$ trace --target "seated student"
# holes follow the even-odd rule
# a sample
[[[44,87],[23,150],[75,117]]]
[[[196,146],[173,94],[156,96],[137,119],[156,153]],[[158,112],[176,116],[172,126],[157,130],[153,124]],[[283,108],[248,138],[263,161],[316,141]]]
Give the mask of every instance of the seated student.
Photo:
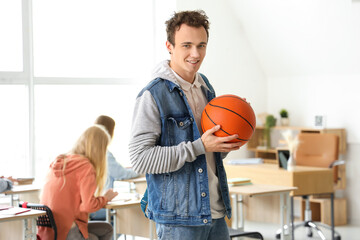
[[[13,186],[13,182],[17,181],[11,177],[4,178],[6,177],[2,176],[0,178],[0,193],[6,191],[11,190]]]
[[[102,208],[118,194],[111,189],[107,190],[104,195],[101,195],[106,178],[106,150],[111,138],[102,125],[94,125],[85,130],[69,153],[60,155],[51,163],[49,171],[47,175],[40,202],[46,205],[52,210],[55,220],[58,234],[57,239],[62,240],[69,239],[73,240],[82,239],[97,239],[106,240],[111,239],[113,230],[111,225],[106,222],[94,222],[88,223],[88,217],[89,213],[94,212]],[[41,239],[53,239],[53,232],[51,228],[39,227],[38,234]]]
[[[122,180],[134,178],[140,176],[140,175],[131,169],[124,168],[115,158],[112,153],[108,149],[107,154],[107,162],[108,166],[106,186],[105,189],[113,188],[114,180]],[[113,137],[115,125],[115,120],[108,116],[102,115],[95,120],[95,124],[103,125],[110,135],[112,139]],[[106,220],[106,213],[105,209],[101,209],[98,211],[90,214],[90,220]]]

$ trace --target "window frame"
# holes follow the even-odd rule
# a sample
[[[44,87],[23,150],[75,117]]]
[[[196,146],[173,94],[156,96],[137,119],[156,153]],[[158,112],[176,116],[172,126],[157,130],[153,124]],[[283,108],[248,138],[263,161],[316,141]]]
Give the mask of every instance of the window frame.
[[[22,22],[22,35],[23,57],[23,72],[0,71],[0,85],[19,84],[27,87],[28,99],[27,105],[28,107],[28,150],[27,148],[29,159],[24,161],[26,161],[25,166],[28,170],[28,175],[33,176],[37,175],[35,170],[36,164],[35,157],[36,157],[35,134],[35,95],[34,91],[35,85],[42,85],[40,84],[49,85],[55,84],[74,85],[72,84],[80,85],[98,84],[105,85],[110,84],[127,85],[138,84],[143,81],[137,78],[97,78],[51,77],[34,77],[34,63],[33,40],[33,13],[32,9],[33,5],[33,0],[21,0]],[[155,42],[155,36],[152,45],[153,43],[153,62],[149,63],[154,65],[159,56],[159,52],[154,48],[158,48]],[[157,32],[156,25],[157,20],[155,16],[150,20],[153,21],[153,29],[154,37]],[[156,14],[158,10],[156,4],[157,0],[152,0],[153,13]]]

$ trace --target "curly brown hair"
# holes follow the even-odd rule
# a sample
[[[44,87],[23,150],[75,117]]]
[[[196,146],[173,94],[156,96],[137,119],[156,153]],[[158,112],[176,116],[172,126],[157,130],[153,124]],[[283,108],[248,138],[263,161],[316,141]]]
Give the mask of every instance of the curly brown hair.
[[[185,24],[189,26],[198,28],[202,27],[206,30],[207,36],[207,40],[209,37],[209,31],[208,33],[210,23],[206,14],[203,10],[197,10],[193,11],[187,11],[175,12],[173,16],[168,20],[164,23],[166,24],[167,39],[174,47],[175,45],[175,32],[179,29],[182,24]]]

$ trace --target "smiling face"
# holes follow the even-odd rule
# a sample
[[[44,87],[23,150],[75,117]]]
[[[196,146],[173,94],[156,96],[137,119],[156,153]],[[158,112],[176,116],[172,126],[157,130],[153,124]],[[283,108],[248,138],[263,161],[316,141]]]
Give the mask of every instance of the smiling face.
[[[185,80],[191,83],[193,83],[196,73],[199,69],[204,58],[206,54],[207,40],[207,35],[206,30],[202,27],[197,28],[182,24],[179,29],[175,33],[175,46],[168,41],[166,43],[167,48],[171,55],[170,60],[170,67],[180,76]]]

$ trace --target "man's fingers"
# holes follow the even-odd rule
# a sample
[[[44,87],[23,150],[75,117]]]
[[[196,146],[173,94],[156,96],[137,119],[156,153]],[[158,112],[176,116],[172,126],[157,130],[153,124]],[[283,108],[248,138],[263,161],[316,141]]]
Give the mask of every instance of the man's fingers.
[[[207,131],[209,134],[212,134],[219,130],[221,126],[219,125],[217,125]]]
[[[238,138],[238,135],[236,134],[233,135],[225,137],[220,137],[220,141],[226,143]]]
[[[242,144],[242,142],[230,142],[238,138],[238,135],[236,134],[230,136],[222,137],[218,137],[214,135],[215,132],[219,130],[221,126],[217,125],[212,128],[206,131],[201,138],[202,141],[207,152],[228,152],[236,150],[238,150]]]
[[[224,144],[220,151],[223,152],[228,152],[232,151],[237,150],[240,148],[239,144],[236,144],[236,145],[228,143],[229,144]]]

